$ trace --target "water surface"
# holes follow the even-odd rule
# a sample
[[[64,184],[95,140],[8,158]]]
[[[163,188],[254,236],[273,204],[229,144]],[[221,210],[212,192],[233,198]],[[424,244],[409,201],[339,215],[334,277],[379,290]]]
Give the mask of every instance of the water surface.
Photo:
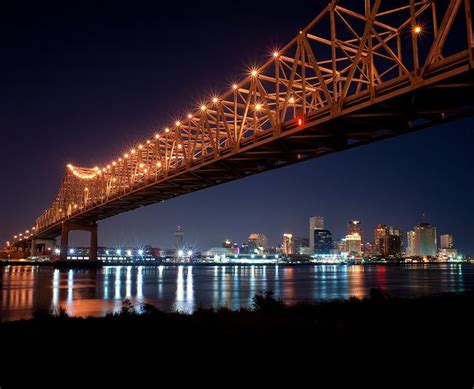
[[[0,321],[29,318],[36,309],[54,306],[64,307],[71,315],[84,316],[100,316],[119,309],[124,299],[130,299],[134,304],[151,303],[163,310],[176,310],[191,312],[200,306],[226,306],[233,309],[250,306],[253,295],[261,291],[272,290],[276,297],[290,303],[298,301],[312,301],[322,299],[347,298],[351,296],[365,297],[372,287],[386,288],[394,296],[415,296],[449,292],[474,291],[474,265],[448,264],[432,265],[417,264],[413,265],[381,265],[359,266],[330,265],[298,266],[253,265],[247,266],[207,266],[105,267],[99,270],[57,270],[45,267],[25,266],[12,266],[1,268],[0,311]]]

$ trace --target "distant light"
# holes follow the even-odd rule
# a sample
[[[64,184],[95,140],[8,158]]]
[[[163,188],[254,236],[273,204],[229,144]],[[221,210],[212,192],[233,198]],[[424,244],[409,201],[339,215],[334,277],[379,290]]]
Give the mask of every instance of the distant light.
[[[253,260],[255,258],[255,254],[252,254],[251,257]]]
[[[117,249],[116,252],[117,255],[121,255],[121,251],[122,253],[121,249]]]
[[[193,255],[193,251],[191,250],[190,249],[187,253],[188,257],[191,257]]]
[[[139,251],[138,249],[138,255],[142,256],[144,252],[143,251],[141,248]]]
[[[127,250],[127,255],[130,256],[132,255],[132,251],[131,250]]]
[[[70,254],[74,254],[75,251],[72,247],[69,251]]]
[[[182,250],[178,250],[178,253],[177,253],[179,257],[182,257],[184,255],[184,251]]]
[[[109,255],[109,250],[106,250],[105,253],[107,255]]]
[[[56,248],[54,251],[56,255],[60,254],[60,249]]]

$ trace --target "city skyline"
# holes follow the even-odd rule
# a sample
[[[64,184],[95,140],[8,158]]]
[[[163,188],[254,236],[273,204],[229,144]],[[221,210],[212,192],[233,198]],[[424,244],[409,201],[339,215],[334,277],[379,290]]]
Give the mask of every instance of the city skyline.
[[[163,26],[172,27],[172,17],[179,7],[163,9],[163,24],[157,22],[156,8],[136,10],[130,15],[119,6],[113,14],[126,19],[123,35],[132,32],[138,39],[117,48],[122,36],[111,36],[107,31],[117,20],[101,15],[91,19],[86,32],[81,25],[81,9],[74,16],[62,9],[29,10],[31,17],[37,10],[49,28],[39,30],[34,23],[27,28],[15,26],[15,13],[5,26],[13,46],[5,49],[8,60],[1,64],[5,89],[1,126],[12,130],[1,132],[2,142],[9,145],[0,157],[5,165],[17,168],[1,174],[9,189],[1,192],[0,235],[2,243],[10,239],[13,234],[31,226],[32,216],[40,214],[55,195],[56,185],[44,185],[45,180],[59,183],[66,163],[71,162],[92,166],[102,163],[122,151],[123,145],[148,135],[155,126],[184,110],[181,96],[190,90],[210,90],[234,74],[242,74],[247,65],[262,58],[261,47],[281,46],[307,21],[304,10],[311,16],[320,8],[302,1],[298,10],[290,11],[270,7],[273,15],[268,15],[268,2],[264,1],[255,5],[253,18],[263,23],[242,31],[238,16],[246,12],[235,5],[236,20],[215,21],[211,3],[202,5],[202,13],[210,26],[193,24],[192,12],[179,15],[185,22],[172,46],[159,32]],[[440,233],[452,233],[456,238],[456,246],[463,252],[474,253],[474,229],[472,196],[473,186],[467,174],[474,161],[470,146],[473,142],[472,118],[346,151],[188,195],[100,222],[99,245],[152,243],[162,247],[172,240],[174,227],[182,225],[191,241],[203,248],[211,247],[226,237],[242,241],[250,231],[266,231],[271,242],[278,242],[282,233],[291,230],[295,236],[306,236],[308,215],[325,214],[328,229],[337,237],[343,237],[347,218],[361,219],[365,227],[381,223],[400,226],[405,232],[421,221],[421,215],[426,212],[428,220],[437,226]],[[159,52],[173,51],[174,44],[194,58],[198,80],[187,72],[187,64],[163,62]],[[30,42],[38,33],[45,42],[59,31],[64,40],[51,41],[49,50]],[[186,37],[199,29],[199,53]],[[216,24],[230,32],[224,37],[215,35]],[[101,56],[103,47],[111,48],[110,57]],[[81,233],[72,233],[71,243],[81,239]],[[148,22],[136,25],[132,21],[142,18]],[[57,60],[58,51],[66,59],[62,62]],[[223,58],[218,64],[209,60],[216,57]],[[242,63],[241,53],[246,53],[248,58]],[[29,66],[33,56],[38,66]],[[282,27],[276,31],[273,27],[277,22]],[[211,42],[223,43],[225,38],[226,45],[204,43]],[[273,35],[260,33],[262,28]],[[19,115],[26,110],[32,115]],[[372,235],[372,226],[365,234]],[[149,86],[163,85],[155,90]],[[24,180],[14,179],[21,174]]]

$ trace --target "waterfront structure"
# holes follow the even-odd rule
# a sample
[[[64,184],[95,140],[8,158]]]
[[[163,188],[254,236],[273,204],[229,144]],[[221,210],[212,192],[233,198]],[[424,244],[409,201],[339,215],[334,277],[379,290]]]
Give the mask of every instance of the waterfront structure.
[[[435,257],[437,253],[437,241],[436,228],[432,225],[428,223],[421,223],[414,227],[414,255],[422,257]]]
[[[285,233],[284,235],[283,233],[282,249],[282,253],[287,256],[292,255],[296,252],[294,252],[294,247],[293,234],[289,233]]]
[[[376,255],[393,256],[400,256],[402,252],[403,242],[401,229],[391,226],[380,224],[375,228],[374,233],[374,241],[375,253]]]
[[[182,250],[184,247],[184,233],[182,228],[180,227],[182,226],[177,226],[177,229],[175,233],[175,248],[178,250]]]
[[[453,249],[454,247],[454,242],[453,235],[451,234],[442,234],[444,235],[440,235],[440,248],[443,249]]]
[[[437,1],[403,1],[395,6],[388,2],[375,1],[363,14],[353,2],[341,0],[322,10],[320,14],[281,50],[275,50],[264,64],[249,69],[245,78],[235,83],[222,94],[210,97],[186,114],[101,166],[89,167],[67,164],[60,187],[51,204],[35,221],[35,231],[13,241],[16,246],[29,246],[33,256],[37,239],[53,239],[61,235],[61,255],[66,258],[69,232],[75,230],[89,231],[91,235],[91,260],[97,259],[97,222],[115,215],[229,181],[409,132],[465,116],[471,112],[473,103],[473,45],[470,1],[450,0],[447,7],[437,7]],[[357,40],[349,32],[358,32]],[[419,50],[420,39],[424,50]]]
[[[324,217],[320,216],[314,216],[309,219],[309,246],[314,252],[314,243],[315,245],[314,238],[314,231],[316,230],[320,230],[324,229]]]
[[[330,231],[326,229],[315,229],[313,233],[314,235],[314,255],[326,255],[330,254],[333,249],[333,242],[332,235]]]

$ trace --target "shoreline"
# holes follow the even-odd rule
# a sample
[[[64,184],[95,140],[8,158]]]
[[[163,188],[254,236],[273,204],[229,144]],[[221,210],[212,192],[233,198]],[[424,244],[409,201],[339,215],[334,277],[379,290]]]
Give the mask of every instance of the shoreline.
[[[245,267],[252,266],[287,266],[291,267],[322,266],[365,266],[382,265],[386,266],[415,265],[441,265],[445,264],[468,265],[472,265],[473,261],[439,262],[441,261],[419,262],[380,261],[373,261],[361,263],[299,263],[295,262],[271,263],[190,263],[178,263],[122,262],[109,262],[71,261],[62,262],[36,261],[10,261],[0,260],[0,268],[12,266],[28,266],[49,267],[57,269],[98,269],[106,267],[115,267],[119,266],[130,267],[158,267],[162,266],[173,267],[178,267],[182,266],[187,267],[212,267],[216,266],[220,267],[231,266]]]

